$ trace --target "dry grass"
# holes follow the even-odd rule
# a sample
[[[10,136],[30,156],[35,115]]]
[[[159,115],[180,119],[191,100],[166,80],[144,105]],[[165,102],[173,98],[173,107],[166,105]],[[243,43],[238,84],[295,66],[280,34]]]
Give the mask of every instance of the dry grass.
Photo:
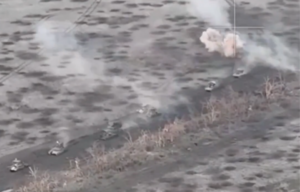
[[[266,109],[270,103],[277,101],[284,98],[287,93],[286,86],[285,82],[282,77],[279,77],[274,79],[266,78],[264,83],[260,89],[255,94],[251,93],[239,93],[235,92],[231,89],[227,90],[226,94],[223,98],[212,97],[205,103],[203,105],[203,112],[200,116],[200,126],[210,127],[216,124],[226,124],[241,121],[247,120],[253,112],[261,111]]]
[[[49,192],[53,190],[54,188],[58,186],[59,182],[53,176],[55,175],[52,175],[52,176],[44,172],[40,173],[37,169],[30,167],[29,169],[30,175],[32,178],[31,182],[30,182],[25,186],[22,187],[18,189],[18,191],[23,192],[30,192],[28,191],[37,192]]]
[[[143,132],[135,141],[128,134],[128,141],[119,149],[111,151],[106,151],[103,147],[99,147],[96,143],[86,151],[89,153],[89,157],[85,160],[76,159],[70,162],[71,168],[67,171],[63,171],[55,177],[50,177],[50,175],[45,173],[38,175],[36,171],[30,170],[30,174],[33,176],[33,180],[25,186],[16,190],[20,192],[51,192],[54,188],[66,185],[66,183],[76,181],[82,181],[87,178],[94,176],[96,174],[100,175],[108,171],[122,171],[133,165],[140,164],[146,161],[163,157],[164,151],[160,150],[164,148],[169,144],[175,141],[175,139],[185,132],[185,123],[181,121],[174,121],[173,123],[165,126],[161,131],[154,133]]]
[[[236,93],[231,90],[229,91],[228,89],[228,93],[225,97],[219,98],[213,97],[208,100],[208,102],[204,103],[203,106],[203,115],[200,116],[200,121],[202,125],[203,126],[208,127],[212,126],[216,124],[225,123],[229,123],[233,121],[244,120],[242,119],[248,118],[251,108],[254,103],[253,98],[248,94],[240,94]]]
[[[248,119],[254,113],[258,110],[263,110],[271,103],[279,99],[284,97],[285,93],[284,85],[283,81],[267,79],[260,92],[256,94],[237,93],[230,89],[225,97],[219,98],[213,97],[203,105],[203,113],[189,121],[177,120],[170,124],[165,125],[161,130],[155,133],[143,132],[135,141],[128,134],[128,141],[121,148],[111,151],[107,151],[96,144],[91,147],[88,151],[89,157],[84,160],[76,159],[70,163],[71,166],[69,170],[63,171],[55,176],[44,173],[38,174],[35,170],[31,169],[32,180],[27,185],[15,190],[19,192],[50,192],[57,187],[67,186],[71,182],[84,182],[96,175],[102,175],[109,171],[122,171],[133,165],[140,164],[150,160],[162,158],[167,152],[167,148],[185,133],[189,128],[194,129],[201,129],[204,127],[212,128],[221,124],[225,124]],[[195,122],[194,120],[198,121],[196,126],[190,126]]]
[[[263,96],[264,96],[266,100],[270,101],[279,99],[283,98],[285,94],[284,94],[286,90],[286,86],[285,82],[281,76],[275,79],[266,78],[265,81],[263,89]]]

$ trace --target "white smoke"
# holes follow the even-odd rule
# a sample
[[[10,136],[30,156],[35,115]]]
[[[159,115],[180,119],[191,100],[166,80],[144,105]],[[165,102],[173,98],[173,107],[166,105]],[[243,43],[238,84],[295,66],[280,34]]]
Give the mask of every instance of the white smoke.
[[[268,32],[264,32],[264,33],[259,35],[255,35],[252,39],[248,38],[245,38],[247,42],[243,49],[245,53],[243,59],[248,65],[254,65],[258,63],[261,65],[263,65],[280,70],[294,72],[299,71],[299,62],[297,50],[290,47],[285,43],[285,41],[275,36]]]
[[[228,33],[224,35],[222,34],[218,31],[214,29],[210,28],[207,29],[207,30],[203,32],[200,38],[200,40],[205,46],[209,52],[218,52],[222,55],[226,57],[235,57],[238,51],[243,48],[244,44],[244,43],[240,38],[238,35],[232,33]]]
[[[90,90],[95,86],[94,82],[97,76],[92,69],[92,65],[91,61],[84,57],[81,52],[81,47],[78,38],[75,36],[78,31],[76,31],[71,22],[65,21],[49,20],[38,23],[35,27],[35,42],[39,43],[42,54],[48,59],[45,61],[48,65],[47,71],[57,76],[70,76],[64,79],[61,85],[69,90],[75,91],[79,91]]]
[[[229,33],[227,33],[223,41],[223,53],[225,57],[235,57],[239,50],[243,49],[244,45],[244,43],[237,34]]]
[[[200,40],[205,46],[209,52],[218,52],[224,56],[229,57],[233,57],[238,50],[241,49],[243,53],[242,58],[243,62],[248,65],[263,65],[285,71],[290,71],[294,72],[299,71],[299,60],[297,51],[287,45],[284,40],[277,37],[265,30],[262,34],[257,35],[253,38],[249,38],[247,34],[239,33],[238,35],[235,33],[220,34],[226,28],[232,28],[232,25],[230,24],[228,11],[231,6],[224,0],[190,0],[190,4],[188,6],[189,13],[197,17],[201,20],[206,22],[210,28],[203,32]],[[222,27],[221,31],[211,28]]]
[[[214,26],[231,27],[231,25],[229,19],[229,14],[228,9],[229,11],[230,5],[224,0],[190,0],[190,3],[187,8],[190,14],[210,24],[210,26]]]
[[[66,147],[70,144],[69,143],[73,138],[71,136],[71,132],[70,128],[66,127],[61,127],[56,131],[58,131],[57,140],[61,143],[62,143],[64,147]]]
[[[49,51],[59,51],[70,50],[74,50],[78,49],[78,42],[73,31],[69,30],[70,26],[72,26],[73,25],[69,22],[57,21],[44,21],[37,24],[35,29],[36,33],[35,34],[35,38],[34,38],[36,42],[40,43],[41,47]]]
[[[222,44],[223,38],[220,32],[214,29],[208,28],[207,30],[203,32],[200,38],[200,41],[204,44],[206,49],[210,52],[218,52],[222,54],[223,52]]]
[[[70,74],[79,74],[82,76],[70,77],[63,80],[63,86],[67,88],[70,91],[81,91],[92,90],[99,83],[115,87],[122,86],[130,86],[137,96],[136,101],[142,105],[150,105],[157,108],[161,108],[166,103],[161,100],[169,96],[161,96],[156,92],[150,89],[146,89],[138,85],[143,81],[131,82],[126,77],[118,76],[110,76],[106,75],[106,70],[109,68],[107,64],[101,61],[90,61],[81,54],[78,41],[75,36],[76,32],[72,32],[68,29],[71,25],[70,23],[58,21],[46,21],[38,24],[36,27],[35,41],[41,45],[43,52],[48,58],[47,62],[49,65],[48,70],[56,75],[62,76],[66,76]],[[69,63],[64,68],[60,68],[59,66],[65,56],[71,57],[68,60]],[[152,78],[152,76],[148,74],[143,74],[146,78],[156,84],[156,78]]]

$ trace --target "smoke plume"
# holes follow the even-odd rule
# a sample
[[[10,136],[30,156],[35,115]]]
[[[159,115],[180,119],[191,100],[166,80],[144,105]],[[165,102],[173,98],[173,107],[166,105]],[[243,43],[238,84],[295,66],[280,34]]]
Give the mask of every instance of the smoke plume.
[[[241,49],[243,53],[241,58],[246,65],[263,65],[280,70],[294,72],[299,71],[299,60],[297,51],[287,45],[284,40],[274,35],[266,30],[259,34],[257,34],[250,38],[246,32],[232,33],[224,34],[224,29],[228,27],[232,29],[232,25],[229,20],[229,15],[228,11],[231,6],[224,0],[190,0],[190,4],[188,6],[188,12],[202,21],[206,21],[208,29],[202,33],[200,40],[205,46],[209,52],[218,52],[226,57],[233,57],[238,50]],[[211,29],[215,27],[220,27],[221,30]]]
[[[238,35],[232,33],[222,34],[218,31],[214,29],[208,28],[207,30],[203,32],[200,38],[200,40],[205,46],[209,52],[218,52],[222,55],[226,57],[235,57],[238,51],[243,48],[244,43],[243,42]]]
[[[231,28],[231,25],[229,21],[229,15],[228,11],[230,7],[230,5],[224,0],[190,0],[190,4],[188,6],[188,10],[190,14],[208,23],[209,23],[210,26],[214,27],[219,26]]]
[[[69,30],[70,26],[72,26],[73,25],[69,22],[55,21],[42,21],[36,25],[35,41],[36,41],[41,44],[42,48],[47,50],[50,51],[55,51],[76,50],[78,47],[78,42],[73,31]]]

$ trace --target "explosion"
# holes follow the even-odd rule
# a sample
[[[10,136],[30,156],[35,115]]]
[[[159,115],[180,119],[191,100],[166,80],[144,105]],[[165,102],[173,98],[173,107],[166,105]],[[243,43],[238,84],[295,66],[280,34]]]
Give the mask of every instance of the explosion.
[[[207,30],[203,32],[200,38],[200,40],[204,45],[205,43],[205,48],[208,49],[209,52],[217,52],[222,53],[223,51],[222,44],[222,40],[223,38],[220,32],[214,29],[208,28]]]
[[[203,32],[200,38],[200,41],[204,44],[206,49],[210,52],[218,52],[222,55],[226,57],[236,57],[237,53],[243,48],[244,44],[242,40],[241,40],[239,36],[233,33],[228,33],[224,35],[223,35],[218,31],[214,29],[210,28],[207,29],[207,30]]]

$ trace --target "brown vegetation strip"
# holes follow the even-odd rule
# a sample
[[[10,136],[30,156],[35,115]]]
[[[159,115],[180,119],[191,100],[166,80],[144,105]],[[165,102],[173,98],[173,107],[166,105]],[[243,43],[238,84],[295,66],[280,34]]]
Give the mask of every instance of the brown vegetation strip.
[[[80,182],[85,183],[91,178],[95,177],[95,175],[100,176],[109,171],[122,171],[136,164],[141,164],[154,159],[159,159],[168,153],[168,146],[173,143],[187,131],[200,131],[204,128],[212,130],[220,124],[225,125],[229,123],[244,121],[248,120],[254,112],[266,110],[272,103],[285,98],[290,93],[286,89],[285,83],[280,79],[272,80],[268,78],[259,91],[252,93],[238,93],[230,89],[226,95],[220,98],[212,97],[203,105],[203,112],[195,116],[189,120],[175,120],[173,123],[165,125],[160,131],[153,133],[143,132],[136,140],[132,140],[129,135],[127,143],[121,148],[111,151],[106,151],[96,144],[88,150],[90,157],[86,160],[75,159],[71,163],[71,168],[66,171],[62,171],[54,175],[47,173],[37,173],[36,170],[30,169],[32,177],[31,181],[24,186],[15,190],[19,192],[51,192],[54,188],[68,186],[68,183]]]

